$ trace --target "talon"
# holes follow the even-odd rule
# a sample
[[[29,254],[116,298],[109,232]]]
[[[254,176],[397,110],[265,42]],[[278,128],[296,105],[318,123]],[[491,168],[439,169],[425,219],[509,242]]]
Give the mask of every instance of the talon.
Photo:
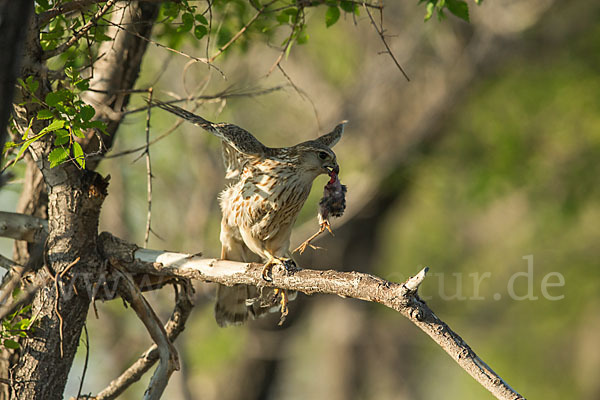
[[[262,277],[265,281],[269,282],[273,282],[272,275],[272,270],[275,263],[276,262],[272,259],[265,263],[264,267],[262,271]]]
[[[320,232],[324,232],[322,231],[326,230],[333,236],[335,236],[331,228],[330,224],[328,220],[324,220],[321,225],[320,230]]]
[[[280,302],[281,306],[281,316],[278,325],[281,326],[285,320],[285,319],[288,314],[288,309],[287,305],[289,300],[288,301],[288,296],[286,291],[282,289],[275,289],[276,294],[280,293],[281,294],[281,298]]]

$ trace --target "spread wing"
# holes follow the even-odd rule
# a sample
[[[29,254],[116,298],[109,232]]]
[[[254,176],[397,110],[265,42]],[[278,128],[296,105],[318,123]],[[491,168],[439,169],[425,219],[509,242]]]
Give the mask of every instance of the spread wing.
[[[222,151],[223,159],[226,170],[226,178],[230,179],[239,175],[248,156],[263,157],[267,152],[268,148],[247,131],[235,125],[226,123],[214,123],[181,108],[171,104],[155,100],[151,103],[157,106],[180,117],[192,123],[201,127],[222,140]]]
[[[214,123],[174,105],[155,100],[151,103],[157,106],[199,126],[221,139],[225,143],[237,151],[247,155],[251,155],[260,156],[265,154],[267,148],[249,132],[235,125],[226,123]]]
[[[321,136],[314,141],[331,148],[341,139],[344,129],[345,124],[349,121],[343,121],[334,128],[334,130],[327,134]]]

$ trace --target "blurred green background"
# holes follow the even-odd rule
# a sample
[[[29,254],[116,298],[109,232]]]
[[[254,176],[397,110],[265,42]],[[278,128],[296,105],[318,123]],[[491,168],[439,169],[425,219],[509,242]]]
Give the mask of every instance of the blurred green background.
[[[400,282],[427,265],[431,270],[420,291],[437,315],[459,333],[498,374],[528,399],[600,399],[600,346],[596,333],[600,326],[599,256],[600,220],[600,73],[600,4],[590,0],[567,2],[537,0],[525,2],[485,1],[481,7],[471,5],[471,25],[454,18],[422,23],[423,9],[412,2],[386,4],[385,17],[389,44],[412,79],[407,83],[388,56],[379,52],[384,48],[365,15],[325,28],[322,9],[310,12],[307,44],[294,47],[283,68],[303,94],[290,87],[268,95],[202,102],[196,112],[210,119],[231,122],[246,128],[270,146],[284,146],[315,137],[345,118],[350,122],[336,151],[341,167],[341,180],[349,186],[347,214],[333,225],[337,236],[318,243],[327,249],[300,257],[300,265],[370,272]],[[184,371],[175,374],[164,398],[199,399],[473,399],[492,398],[430,339],[400,315],[376,305],[347,299],[300,295],[285,326],[276,327],[277,318],[220,330],[212,317],[213,286],[198,283],[195,296],[196,308],[178,343]],[[218,256],[220,212],[215,196],[225,185],[218,140],[185,123],[172,134],[152,147],[154,181],[152,226],[156,234],[148,247]],[[265,76],[279,51],[259,42],[251,42],[246,52],[234,50],[217,65],[227,74],[227,81],[198,63],[185,68],[188,60],[153,47],[146,55],[138,87],[154,86],[156,98],[261,87],[269,87],[288,82],[279,72]],[[91,356],[84,392],[97,392],[152,344],[140,323],[119,301],[98,305],[100,319],[89,316]],[[146,214],[146,168],[134,155],[104,160],[99,171],[112,177],[100,228],[142,245]],[[120,127],[114,153],[144,144],[145,112],[130,115]],[[298,244],[317,228],[316,207],[325,179],[321,177],[301,215],[292,245]],[[176,118],[158,110],[152,112],[152,137],[156,137],[174,125]],[[167,289],[148,295],[164,319],[169,315],[173,293]],[[80,350],[66,393],[76,393],[85,354]],[[3,209],[14,209],[19,185],[11,185],[2,194]],[[130,388],[122,398],[140,398],[148,379]],[[202,52],[203,43],[196,48],[183,46],[188,53]],[[5,241],[2,254],[10,254],[10,242]],[[543,282],[557,284],[542,291]],[[144,105],[141,95],[133,104]]]

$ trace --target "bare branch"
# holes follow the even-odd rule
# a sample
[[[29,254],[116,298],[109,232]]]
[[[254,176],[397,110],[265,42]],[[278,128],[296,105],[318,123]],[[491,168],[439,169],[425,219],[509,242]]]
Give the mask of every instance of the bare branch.
[[[11,303],[7,302],[7,303],[0,306],[0,320],[13,313],[22,306],[29,304],[32,301],[33,297],[40,288],[45,285],[46,280],[39,280],[39,281],[27,287],[24,293],[21,294],[20,297]]]
[[[152,96],[153,92],[152,88],[148,88],[148,107],[146,123],[146,147],[144,152],[146,160],[147,178],[147,219],[145,235],[144,240],[144,247],[147,247],[149,239],[151,228],[152,204],[152,173],[150,153],[149,149],[150,145],[150,124],[151,112]]]
[[[133,364],[117,378],[115,379],[104,389],[96,395],[96,400],[111,400],[116,398],[121,394],[132,384],[137,381],[152,367],[159,357],[159,353],[157,345],[152,345],[149,349],[140,356],[137,361]],[[191,312],[193,305],[190,298],[192,289],[186,281],[180,282],[180,289],[176,291],[176,302],[175,307],[168,321],[165,325],[165,329],[168,339],[172,342],[176,340],[180,333],[184,330],[185,324]]]
[[[0,236],[7,237],[17,240],[23,240],[29,242],[40,242],[47,236],[48,224],[46,220],[28,215],[5,212],[0,212]]]
[[[386,49],[386,53],[388,53],[398,68],[405,77],[407,81],[411,81],[408,76],[400,64],[391,50],[386,40],[384,32],[382,21],[379,27],[373,17],[370,10],[366,3],[363,2],[362,4],[373,26],[380,37],[382,42]],[[380,13],[382,12],[382,9],[379,9]]]
[[[121,290],[121,295],[128,300],[139,318],[141,319],[152,338],[158,347],[159,359],[159,365],[151,379],[144,395],[144,400],[159,400],[165,388],[172,373],[180,368],[177,352],[168,338],[166,332],[159,319],[149,304],[145,299],[129,274],[118,267],[113,265],[118,273],[124,278],[120,282],[124,284],[125,288]]]

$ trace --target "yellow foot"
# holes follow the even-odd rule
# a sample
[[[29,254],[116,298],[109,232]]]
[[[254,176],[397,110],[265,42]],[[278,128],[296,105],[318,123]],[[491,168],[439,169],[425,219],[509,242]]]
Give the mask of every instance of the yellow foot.
[[[285,320],[287,315],[288,315],[288,308],[287,306],[289,301],[287,292],[286,291],[282,289],[277,288],[274,290],[275,296],[276,296],[280,294],[281,296],[280,302],[281,308],[281,315],[280,320],[278,324],[279,325],[281,326]]]

